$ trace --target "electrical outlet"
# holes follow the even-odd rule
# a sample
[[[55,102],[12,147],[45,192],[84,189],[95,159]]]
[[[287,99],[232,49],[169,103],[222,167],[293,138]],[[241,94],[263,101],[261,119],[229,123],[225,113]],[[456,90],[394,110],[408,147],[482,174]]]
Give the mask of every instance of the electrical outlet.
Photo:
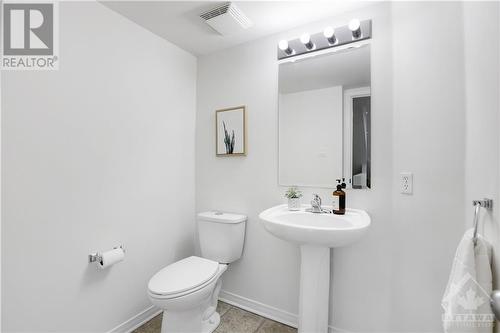
[[[413,174],[409,172],[401,172],[400,175],[400,183],[401,193],[406,194],[412,194],[413,192]]]

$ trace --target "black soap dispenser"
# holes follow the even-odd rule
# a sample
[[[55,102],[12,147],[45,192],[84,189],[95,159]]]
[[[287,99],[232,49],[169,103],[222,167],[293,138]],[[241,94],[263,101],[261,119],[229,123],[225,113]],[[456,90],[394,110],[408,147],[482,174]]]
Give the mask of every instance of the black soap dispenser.
[[[346,187],[345,183],[341,183],[341,179],[337,179],[337,189],[333,193],[332,213],[339,215],[344,215],[345,213],[345,205],[346,193],[341,189]]]

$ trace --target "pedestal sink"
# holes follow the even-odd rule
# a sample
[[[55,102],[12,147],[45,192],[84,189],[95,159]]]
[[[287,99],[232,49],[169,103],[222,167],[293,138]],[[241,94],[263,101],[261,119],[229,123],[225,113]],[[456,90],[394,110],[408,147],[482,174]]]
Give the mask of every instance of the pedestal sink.
[[[287,205],[280,205],[268,209],[260,213],[259,217],[263,222],[265,229],[275,236],[284,240],[298,244],[301,251],[300,285],[299,304],[299,333],[326,333],[328,329],[329,301],[330,273],[330,248],[341,247],[354,243],[364,235],[370,226],[371,220],[366,211],[355,209],[346,209],[345,215],[337,215],[329,213],[312,213],[307,211],[308,206],[303,205],[299,211],[289,211]]]

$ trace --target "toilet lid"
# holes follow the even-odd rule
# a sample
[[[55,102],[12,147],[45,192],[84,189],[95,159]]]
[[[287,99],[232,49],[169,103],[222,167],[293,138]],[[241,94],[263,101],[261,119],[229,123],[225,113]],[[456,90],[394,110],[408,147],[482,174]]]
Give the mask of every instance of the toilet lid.
[[[192,256],[176,262],[164,268],[154,275],[149,282],[148,287],[151,293],[162,295],[166,295],[180,293],[197,287],[203,284],[212,278],[217,272],[219,263],[211,260],[194,256]]]

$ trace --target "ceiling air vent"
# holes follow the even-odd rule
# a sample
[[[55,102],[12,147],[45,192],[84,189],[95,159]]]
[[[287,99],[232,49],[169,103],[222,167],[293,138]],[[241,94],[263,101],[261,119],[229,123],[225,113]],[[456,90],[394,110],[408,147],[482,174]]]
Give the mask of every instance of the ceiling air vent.
[[[220,34],[225,36],[235,34],[253,26],[253,24],[239,8],[234,4],[230,2],[227,2],[200,15],[201,18],[209,25]]]

